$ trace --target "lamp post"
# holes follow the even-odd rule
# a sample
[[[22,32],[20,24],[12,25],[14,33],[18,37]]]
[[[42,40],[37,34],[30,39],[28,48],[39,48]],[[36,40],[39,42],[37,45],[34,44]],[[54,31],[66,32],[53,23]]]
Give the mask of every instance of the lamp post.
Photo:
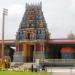
[[[8,10],[4,8],[3,10],[2,17],[2,67],[4,64],[4,34],[5,22],[5,15],[7,15],[9,13],[7,12]]]

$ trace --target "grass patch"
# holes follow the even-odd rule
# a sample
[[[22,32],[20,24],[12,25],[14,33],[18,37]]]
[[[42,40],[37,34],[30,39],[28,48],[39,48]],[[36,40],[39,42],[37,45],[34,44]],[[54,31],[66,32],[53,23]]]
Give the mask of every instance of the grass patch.
[[[43,72],[22,72],[10,71],[0,71],[0,75],[53,75],[51,73]]]

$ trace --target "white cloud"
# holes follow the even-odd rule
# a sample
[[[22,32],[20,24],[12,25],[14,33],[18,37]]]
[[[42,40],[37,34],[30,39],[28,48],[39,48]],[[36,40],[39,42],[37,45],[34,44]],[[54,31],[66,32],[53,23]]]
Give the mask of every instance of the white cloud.
[[[25,7],[22,5],[18,4],[14,4],[12,5],[8,8],[9,16],[19,15],[24,12]]]
[[[75,8],[75,0],[72,0],[72,7]]]

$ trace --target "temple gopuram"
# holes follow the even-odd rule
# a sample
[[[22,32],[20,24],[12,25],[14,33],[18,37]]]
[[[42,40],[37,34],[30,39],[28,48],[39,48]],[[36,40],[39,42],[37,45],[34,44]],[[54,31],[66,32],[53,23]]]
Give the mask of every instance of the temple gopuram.
[[[42,8],[42,4],[40,3],[36,5],[34,4],[26,4],[26,9],[21,22],[17,33],[16,36],[16,42],[17,52],[19,52],[21,54],[24,61],[25,62],[31,62],[35,60],[36,59],[43,59],[47,57],[47,53],[46,55],[48,47],[47,44],[48,46],[49,34],[47,27],[47,26],[43,13]]]

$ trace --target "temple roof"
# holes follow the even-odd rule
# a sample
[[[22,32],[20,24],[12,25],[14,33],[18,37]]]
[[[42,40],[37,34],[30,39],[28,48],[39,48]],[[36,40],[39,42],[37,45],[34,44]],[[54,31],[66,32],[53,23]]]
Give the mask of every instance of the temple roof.
[[[52,39],[47,41],[49,42],[47,43],[54,44],[75,44],[75,39]]]

